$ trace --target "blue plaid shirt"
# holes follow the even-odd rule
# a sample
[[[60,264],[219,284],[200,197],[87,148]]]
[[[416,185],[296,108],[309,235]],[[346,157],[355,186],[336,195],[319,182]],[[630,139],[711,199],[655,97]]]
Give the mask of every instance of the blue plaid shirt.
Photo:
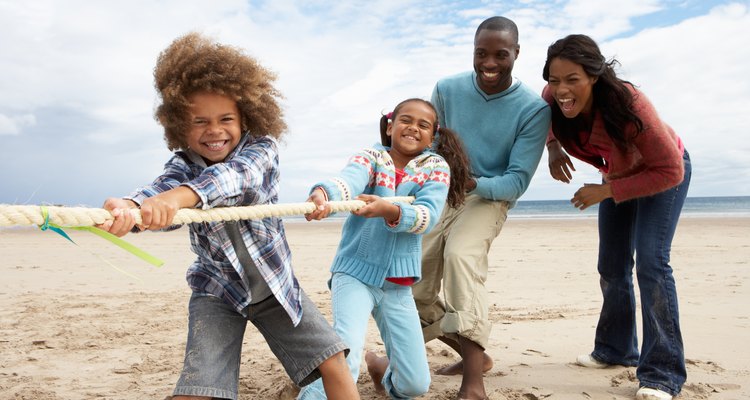
[[[127,198],[139,204],[146,198],[182,185],[191,188],[200,198],[200,202],[195,206],[203,209],[225,206],[244,206],[276,203],[278,199],[279,178],[278,163],[278,143],[271,137],[255,138],[246,133],[224,162],[207,166],[200,156],[191,151],[179,151],[166,163],[164,173],[150,185],[138,189]],[[189,223],[192,250],[198,258],[187,270],[187,281],[192,290],[198,294],[218,296],[246,317],[245,308],[251,303],[250,283],[226,231],[224,222]],[[284,227],[280,218],[271,217],[261,220],[238,220],[238,226],[249,253],[276,298],[286,311],[296,327],[301,318],[302,312],[299,285],[292,271],[290,250],[285,237]]]

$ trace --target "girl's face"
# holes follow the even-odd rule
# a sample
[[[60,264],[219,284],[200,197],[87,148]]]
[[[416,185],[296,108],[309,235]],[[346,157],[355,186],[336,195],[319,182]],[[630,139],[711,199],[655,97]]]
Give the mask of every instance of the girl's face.
[[[229,154],[239,143],[241,136],[240,114],[236,102],[232,99],[224,95],[207,92],[198,92],[188,98],[191,103],[190,111],[191,115],[191,123],[187,138],[188,147],[201,156],[209,165],[224,161]]]
[[[409,160],[418,155],[431,145],[435,128],[436,114],[428,105],[418,101],[411,101],[402,105],[393,119],[389,124],[386,131],[387,135],[391,137],[391,148],[390,152],[393,158]]]
[[[588,117],[591,113],[593,102],[593,87],[598,78],[590,76],[586,73],[581,65],[566,59],[560,58],[555,58],[550,62],[548,83],[555,100],[565,117],[570,118],[574,118],[580,114]]]

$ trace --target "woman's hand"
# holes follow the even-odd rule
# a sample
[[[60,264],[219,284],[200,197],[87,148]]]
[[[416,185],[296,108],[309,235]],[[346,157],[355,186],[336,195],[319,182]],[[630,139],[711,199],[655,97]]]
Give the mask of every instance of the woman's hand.
[[[307,201],[312,202],[316,205],[314,212],[304,214],[307,221],[316,220],[321,220],[329,216],[331,212],[331,208],[327,201],[327,197],[324,192],[322,188],[318,187],[319,188],[314,189]]]
[[[551,176],[556,180],[566,183],[569,183],[572,178],[571,170],[575,172],[575,169],[570,158],[557,141],[554,141],[549,143],[547,147],[548,151],[548,163]]]
[[[577,209],[584,210],[593,205],[597,204],[606,199],[612,197],[611,187],[609,183],[603,184],[586,184],[575,192],[571,202]]]

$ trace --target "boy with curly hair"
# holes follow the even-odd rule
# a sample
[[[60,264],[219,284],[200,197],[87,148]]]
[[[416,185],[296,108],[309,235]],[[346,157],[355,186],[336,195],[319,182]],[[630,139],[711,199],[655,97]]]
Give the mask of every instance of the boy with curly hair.
[[[103,205],[116,217],[99,227],[119,236],[132,231],[171,229],[174,216],[180,208],[238,206],[277,203],[279,187],[278,140],[287,129],[277,99],[282,97],[272,84],[276,76],[236,48],[216,43],[196,33],[190,33],[177,39],[159,55],[155,71],[155,86],[162,100],[154,115],[163,127],[167,147],[176,152],[167,163],[164,172],[149,185],[140,188],[125,198],[108,198]],[[292,269],[290,252],[280,218],[270,217],[258,221],[206,222],[189,224],[191,246],[198,259],[187,270],[187,281],[193,292],[189,301],[189,325],[184,365],[172,399],[237,399],[241,348],[248,320],[258,328],[292,380],[301,387],[322,376],[327,396],[333,399],[359,399],[356,387],[349,373],[344,355],[348,350],[300,287]],[[140,208],[142,223],[136,227],[128,208]]]

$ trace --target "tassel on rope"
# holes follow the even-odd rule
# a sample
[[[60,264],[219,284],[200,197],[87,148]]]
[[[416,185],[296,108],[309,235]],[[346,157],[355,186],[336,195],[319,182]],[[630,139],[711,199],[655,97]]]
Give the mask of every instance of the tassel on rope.
[[[151,255],[143,250],[120,238],[107,232],[92,226],[67,226],[66,229],[71,229],[90,232],[122,248],[130,253],[154,266],[159,267],[163,265],[164,261],[156,257]],[[40,208],[44,222],[38,226],[43,231],[49,229],[57,233],[72,243],[76,244],[63,229],[63,227],[50,222],[48,210],[46,206],[40,206]],[[112,266],[112,263],[106,262]],[[115,267],[116,269],[120,270],[119,268]]]

